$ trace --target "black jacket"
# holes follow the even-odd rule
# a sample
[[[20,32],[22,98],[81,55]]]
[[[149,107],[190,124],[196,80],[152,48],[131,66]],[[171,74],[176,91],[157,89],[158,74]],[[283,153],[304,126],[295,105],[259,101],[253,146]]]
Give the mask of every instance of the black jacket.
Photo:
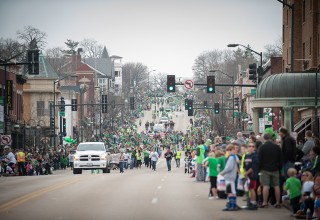
[[[270,141],[268,141],[260,146],[258,153],[259,162],[259,166],[260,170],[270,171],[271,172],[280,170],[282,166],[282,153],[280,147],[274,143]]]
[[[292,138],[289,134],[282,139],[283,143],[282,144],[282,148],[283,162],[284,164],[288,162],[292,162],[294,163],[296,159],[296,142],[293,137]]]

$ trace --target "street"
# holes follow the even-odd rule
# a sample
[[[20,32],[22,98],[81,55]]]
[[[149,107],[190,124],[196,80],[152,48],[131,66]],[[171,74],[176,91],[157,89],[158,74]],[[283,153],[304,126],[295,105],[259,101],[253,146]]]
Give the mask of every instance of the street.
[[[0,214],[2,220],[23,219],[29,220],[46,219],[50,220],[71,219],[79,220],[94,219],[111,219],[115,220],[130,219],[182,219],[186,220],[197,219],[213,219],[222,220],[243,219],[252,220],[277,219],[282,220],[291,219],[289,211],[284,208],[280,209],[271,208],[252,211],[225,212],[221,211],[227,200],[207,200],[209,183],[197,182],[187,174],[184,174],[184,167],[175,168],[169,173],[165,166],[165,160],[161,158],[156,172],[146,168],[130,170],[126,170],[124,174],[120,174],[117,170],[107,174],[92,174],[88,170],[82,175],[73,175],[70,170],[58,171],[49,176],[13,177],[0,178]],[[239,197],[239,205],[245,205]]]

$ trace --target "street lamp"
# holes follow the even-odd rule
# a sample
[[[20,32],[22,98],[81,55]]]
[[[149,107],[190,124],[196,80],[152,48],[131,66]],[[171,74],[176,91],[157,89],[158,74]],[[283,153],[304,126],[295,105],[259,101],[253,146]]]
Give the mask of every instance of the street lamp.
[[[234,91],[235,93],[234,88],[234,76],[232,76],[218,69],[216,70],[211,70],[208,72],[219,72],[229,77],[230,79],[231,77],[233,87],[232,90],[232,110],[233,108],[232,112],[233,123],[234,125]]]
[[[57,120],[55,120],[56,114],[56,93],[55,88],[57,83],[66,78],[71,77],[79,77],[75,74],[71,75],[68,75],[59,79],[53,81],[53,94],[54,98],[53,103],[54,103],[53,110],[54,126],[53,131],[54,135],[53,139],[54,137],[54,146],[56,146],[55,128],[56,126],[54,125],[56,125],[55,121]]]
[[[262,74],[262,52],[260,52],[260,53],[254,50],[253,50],[250,48],[241,44],[228,44],[227,47],[236,47],[240,46],[245,48],[250,51],[260,56],[260,68],[258,69],[258,73]],[[259,78],[258,76],[257,79],[257,83],[258,85]]]

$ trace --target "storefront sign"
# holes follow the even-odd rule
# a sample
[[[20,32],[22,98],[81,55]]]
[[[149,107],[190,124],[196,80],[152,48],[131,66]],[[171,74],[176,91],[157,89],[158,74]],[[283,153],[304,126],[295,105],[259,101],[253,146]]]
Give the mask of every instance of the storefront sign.
[[[11,80],[7,80],[7,106],[9,110],[12,110],[13,108],[13,81]]]

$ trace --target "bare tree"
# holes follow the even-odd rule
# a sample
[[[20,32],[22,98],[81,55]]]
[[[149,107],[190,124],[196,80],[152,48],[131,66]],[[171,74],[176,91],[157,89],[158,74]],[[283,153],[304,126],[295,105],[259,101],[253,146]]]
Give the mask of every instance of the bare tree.
[[[84,56],[90,58],[100,58],[103,51],[103,45],[99,44],[95,39],[89,39],[85,38],[80,42],[80,46],[82,46],[84,51]]]
[[[34,27],[30,26],[26,26],[22,29],[24,30],[18,30],[17,33],[17,37],[22,40],[24,45],[29,48],[29,45],[33,42],[36,44],[39,49],[43,49],[45,46],[47,42],[46,41],[47,34]]]
[[[283,51],[282,50],[282,38],[280,37],[272,44],[268,44],[264,46],[265,50],[263,54],[264,54],[263,61],[265,63],[272,57],[278,56],[282,56]]]
[[[123,86],[124,93],[128,93],[130,88],[134,86],[134,81],[136,84],[141,84],[140,82],[146,79],[147,79],[148,75],[147,76],[148,71],[148,67],[145,65],[139,62],[128,62],[130,63],[125,63],[122,68],[123,77],[122,78],[123,84],[122,88]]]
[[[0,59],[4,59],[2,60],[8,59],[22,52],[24,48],[25,47],[16,40],[14,40],[10,38],[3,39],[5,38],[0,38]],[[23,56],[19,56],[17,59],[21,58]]]
[[[52,47],[54,48],[49,48],[45,50],[46,59],[56,71],[57,72],[59,72],[59,70],[62,66],[67,63],[69,59],[65,56],[64,55],[62,51],[63,51],[63,48],[61,47]]]
[[[167,78],[167,74],[159,72],[157,73],[150,74],[149,81],[150,90],[164,91],[166,88]]]

